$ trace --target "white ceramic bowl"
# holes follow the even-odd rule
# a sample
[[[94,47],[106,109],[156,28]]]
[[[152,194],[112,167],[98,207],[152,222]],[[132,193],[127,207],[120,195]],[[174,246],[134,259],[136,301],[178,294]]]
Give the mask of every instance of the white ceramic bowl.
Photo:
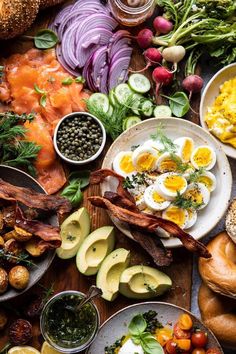
[[[97,158],[101,153],[104,148],[106,141],[106,132],[104,127],[100,120],[91,114],[86,112],[73,112],[63,117],[58,123],[55,129],[53,139],[54,147],[57,153],[62,159],[68,163],[75,165],[83,165],[89,163]],[[102,142],[100,147],[96,153],[89,158],[85,160],[80,160],[78,161],[72,160],[64,156],[61,152],[58,147],[57,140],[57,134],[61,124],[65,120],[69,118],[77,117],[79,116],[87,116],[92,118],[100,127],[102,131]]]
[[[207,112],[207,109],[213,105],[214,101],[219,94],[219,90],[221,85],[226,81],[236,77],[236,62],[225,67],[217,72],[208,83],[204,90],[201,98],[200,107],[200,119],[202,127],[206,130],[209,131],[208,127],[205,121],[205,116]],[[232,146],[221,142],[217,139],[222,148],[226,154],[228,156],[236,159],[236,149]]]
[[[197,125],[183,119],[173,118],[152,118],[135,125],[120,135],[114,142],[108,151],[103,162],[102,168],[112,169],[112,164],[115,157],[119,151],[123,151],[130,150],[131,146],[139,145],[150,138],[150,135],[155,133],[158,124],[162,124],[165,128],[164,130],[167,136],[174,140],[177,138],[187,136],[192,138],[197,146],[202,145],[208,145],[212,147],[216,153],[217,161],[211,172],[215,175],[217,184],[216,188],[212,194],[209,204],[203,209],[198,212],[198,218],[196,223],[188,231],[194,238],[198,240],[212,230],[221,219],[228,207],[230,199],[232,186],[232,175],[228,160],[220,145],[210,134]],[[105,191],[112,191],[116,190],[117,182],[114,178],[110,177],[105,180],[101,185],[102,196]],[[166,248],[179,247],[183,244],[176,238],[172,237],[168,239],[161,239]],[[112,217],[111,218],[116,226],[126,235],[132,239],[132,236],[127,225]]]

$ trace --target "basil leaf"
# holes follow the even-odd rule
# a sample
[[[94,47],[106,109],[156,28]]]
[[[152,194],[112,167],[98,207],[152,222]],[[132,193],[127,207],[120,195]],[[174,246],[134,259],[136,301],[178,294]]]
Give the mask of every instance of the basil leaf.
[[[41,96],[40,101],[40,105],[43,107],[47,106],[46,105],[46,101],[47,97],[45,93]]]
[[[39,88],[37,84],[34,84],[34,89],[36,93],[44,95],[42,94],[45,94],[45,90]]]
[[[82,189],[88,186],[89,185],[90,171],[86,170],[82,171],[80,171],[72,172],[69,176],[69,180],[73,181],[74,180],[78,180],[80,181],[80,185],[81,189]]]
[[[71,198],[71,202],[73,206],[74,207],[80,206],[78,205],[82,202],[83,198],[83,195],[80,188],[80,186],[79,184],[76,194]]]
[[[51,30],[47,29],[43,29],[39,31],[37,31],[39,32],[35,35],[34,40],[35,47],[39,49],[49,49],[55,47],[58,42],[58,38],[56,34],[56,33]]]
[[[170,108],[173,114],[177,117],[182,117],[189,111],[190,107],[190,105],[189,100],[187,96],[184,92],[176,92],[173,96],[169,97],[169,100]]]
[[[76,83],[85,83],[86,80],[81,76],[78,76],[75,80]]]
[[[133,335],[131,338],[134,344],[139,345],[141,342],[140,335]]]
[[[71,85],[73,83],[73,79],[70,77],[63,79],[62,82],[63,85]]]
[[[162,347],[152,335],[148,332],[145,332],[140,335],[142,349],[144,350],[145,354],[164,354],[164,351]]]
[[[144,318],[141,314],[137,315],[136,315],[131,321],[128,328],[131,335],[134,336],[138,336],[144,332],[147,326],[147,324]]]

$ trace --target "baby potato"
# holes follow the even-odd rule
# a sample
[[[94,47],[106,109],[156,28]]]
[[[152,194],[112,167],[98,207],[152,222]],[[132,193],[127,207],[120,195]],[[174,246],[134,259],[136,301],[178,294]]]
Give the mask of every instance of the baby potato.
[[[3,235],[3,238],[5,242],[11,239],[15,239],[16,233],[16,231],[14,230],[12,230],[8,232]]]
[[[3,247],[3,248],[6,253],[10,253],[13,256],[18,256],[22,251],[23,250],[22,247],[19,242],[14,239],[9,239],[11,240],[6,241]],[[16,260],[11,258],[11,260],[9,257],[9,263],[16,263]]]
[[[7,290],[8,284],[8,276],[6,271],[2,268],[0,268],[0,294],[2,294]]]
[[[8,319],[8,318],[6,314],[5,310],[0,308],[0,330],[3,330],[7,323]]]
[[[38,257],[42,255],[44,253],[45,249],[43,249],[40,247],[39,246],[39,240],[35,238],[30,239],[25,245],[25,248],[28,253],[32,256],[34,257]]]
[[[31,239],[32,235],[32,234],[24,230],[23,229],[16,226],[14,228],[16,233],[14,239],[15,239],[20,242],[25,242]]]
[[[21,290],[26,288],[29,282],[29,272],[27,268],[19,265],[12,268],[9,273],[9,282],[12,287],[18,290]]]

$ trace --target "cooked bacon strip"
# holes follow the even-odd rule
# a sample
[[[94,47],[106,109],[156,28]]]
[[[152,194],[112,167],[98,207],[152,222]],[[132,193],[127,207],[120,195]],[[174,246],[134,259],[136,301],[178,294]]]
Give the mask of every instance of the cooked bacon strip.
[[[154,262],[157,266],[168,266],[172,263],[173,259],[171,250],[166,250],[160,238],[156,237],[153,237],[153,234],[148,233],[148,232],[136,230],[132,227],[131,232],[131,233],[133,237],[152,258]]]
[[[15,201],[21,202],[25,205],[32,208],[40,209],[49,211],[50,210],[54,210],[58,212],[58,213],[62,215],[69,212],[72,208],[70,202],[65,198],[57,196],[48,195],[36,192],[30,188],[18,187],[4,181],[4,180],[0,179],[0,199]]]
[[[135,201],[132,195],[123,187],[123,183],[125,179],[124,177],[118,174],[112,170],[108,169],[101,169],[91,173],[90,178],[90,184],[98,184],[104,181],[105,178],[109,177],[113,177],[118,179],[118,183],[117,192],[120,196],[130,200],[134,205],[135,203]]]
[[[126,209],[133,211],[139,211],[136,205],[127,198],[123,197],[121,197],[118,193],[107,191],[104,194],[104,198],[108,199],[111,203]]]
[[[16,214],[15,225],[19,227],[28,232],[32,233],[33,235],[38,236],[41,240],[46,242],[48,248],[57,248],[61,246],[60,228],[45,224],[37,220],[29,220],[24,217],[23,213],[19,207],[20,206],[16,206]]]
[[[162,228],[176,237],[180,239],[180,240],[187,249],[192,252],[196,252],[202,257],[210,259],[211,255],[207,249],[203,244],[196,240],[190,235],[185,232],[174,223],[155,216],[149,216],[149,214],[140,213],[128,210],[120,207],[113,204],[108,200],[104,198],[96,196],[97,197],[90,197],[88,198],[93,205],[107,209],[113,214],[113,216],[124,222],[126,222],[129,224],[134,225],[147,231],[154,234],[158,226]]]

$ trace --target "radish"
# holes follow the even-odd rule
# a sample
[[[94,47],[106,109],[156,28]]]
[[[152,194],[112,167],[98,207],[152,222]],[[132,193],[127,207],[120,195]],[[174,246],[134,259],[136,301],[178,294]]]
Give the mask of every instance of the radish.
[[[196,75],[189,75],[184,79],[182,83],[182,87],[187,91],[189,92],[189,99],[191,99],[192,94],[200,92],[203,86],[203,80],[200,76]]]
[[[141,30],[138,34],[136,38],[139,45],[142,49],[145,49],[151,46],[153,37],[154,37],[153,32],[149,29],[146,28],[146,29]]]
[[[148,67],[152,66],[156,66],[157,64],[161,63],[162,59],[162,55],[160,51],[156,48],[155,48],[151,47],[153,48],[148,48],[144,53],[145,61],[146,59],[147,64],[144,68],[138,71],[134,71],[130,70],[130,72],[137,72],[135,73],[146,71]]]
[[[165,18],[161,16],[157,16],[154,20],[153,22],[153,26],[158,34],[166,34],[170,32],[173,28],[173,26],[172,22],[171,22]]]
[[[174,73],[177,69],[177,66],[179,62],[183,59],[186,53],[186,51],[184,47],[179,45],[175,46],[173,46],[171,47],[165,48],[162,52],[163,59],[167,61],[168,62],[172,62],[174,65]]]
[[[173,73],[171,72],[166,68],[162,66],[155,68],[152,74],[152,77],[156,84],[156,97],[157,97],[159,92],[159,88],[162,86],[166,86],[170,84],[173,80]]]

